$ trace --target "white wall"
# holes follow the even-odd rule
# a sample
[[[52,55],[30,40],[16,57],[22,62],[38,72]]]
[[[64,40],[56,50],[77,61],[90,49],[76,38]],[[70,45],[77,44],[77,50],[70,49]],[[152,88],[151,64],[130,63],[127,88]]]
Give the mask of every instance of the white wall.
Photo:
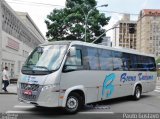
[[[20,69],[23,64],[25,61],[27,57],[28,56],[24,54],[24,50],[26,52],[28,52],[28,55],[33,49],[29,47],[22,42],[21,42],[17,39],[6,33],[7,32],[2,31],[2,57],[3,69],[5,65],[6,65],[6,63],[9,68],[10,73],[9,71],[10,74],[11,72],[11,70],[12,66],[10,65],[14,65],[13,69],[14,73],[14,77],[11,78],[18,78]],[[8,39],[10,39],[17,42],[19,44],[19,48],[17,49],[12,48],[8,47]]]

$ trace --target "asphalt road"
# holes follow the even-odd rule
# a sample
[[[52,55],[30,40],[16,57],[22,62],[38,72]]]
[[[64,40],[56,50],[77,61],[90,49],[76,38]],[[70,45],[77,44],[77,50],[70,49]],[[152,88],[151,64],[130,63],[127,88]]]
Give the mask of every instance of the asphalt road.
[[[10,116],[14,116],[19,118],[17,119],[48,119],[52,118],[65,119],[73,119],[71,118],[78,119],[87,118],[87,119],[91,118],[92,119],[103,118],[108,119],[112,118],[115,119],[119,119],[123,118],[124,114],[129,113],[159,113],[159,119],[160,117],[160,85],[158,85],[155,90],[155,91],[149,93],[143,94],[140,100],[136,101],[132,100],[132,98],[130,97],[126,97],[114,99],[109,100],[92,104],[87,105],[78,113],[74,115],[68,115],[64,114],[63,110],[58,108],[36,108],[35,106],[21,103],[20,104],[17,100],[17,95],[13,95],[1,94],[0,97],[0,109],[1,115],[0,113],[0,119],[1,119],[1,117]]]

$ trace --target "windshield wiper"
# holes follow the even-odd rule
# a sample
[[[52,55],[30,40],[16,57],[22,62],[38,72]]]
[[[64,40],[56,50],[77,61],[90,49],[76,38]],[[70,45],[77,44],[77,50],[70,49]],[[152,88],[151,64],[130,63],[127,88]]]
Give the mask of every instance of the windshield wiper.
[[[23,66],[21,67],[23,68],[31,68],[30,65],[25,65]]]
[[[48,71],[50,71],[47,67],[43,66],[34,66],[35,68],[39,68],[46,69]]]

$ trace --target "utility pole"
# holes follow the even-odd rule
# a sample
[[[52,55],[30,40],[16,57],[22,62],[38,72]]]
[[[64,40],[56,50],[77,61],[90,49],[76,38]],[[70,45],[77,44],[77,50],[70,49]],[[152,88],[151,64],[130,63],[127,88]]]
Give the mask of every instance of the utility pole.
[[[107,7],[109,5],[107,4],[102,4],[104,5],[96,6],[88,11],[87,15],[82,8],[80,8],[82,11],[85,17],[85,43],[87,40],[87,27],[88,23],[86,22],[88,22],[88,18],[90,14],[92,11],[93,10],[99,7]]]
[[[2,77],[1,79],[2,75],[1,65],[2,63],[2,6],[1,8],[2,4],[2,0],[0,0],[0,92],[2,92]]]

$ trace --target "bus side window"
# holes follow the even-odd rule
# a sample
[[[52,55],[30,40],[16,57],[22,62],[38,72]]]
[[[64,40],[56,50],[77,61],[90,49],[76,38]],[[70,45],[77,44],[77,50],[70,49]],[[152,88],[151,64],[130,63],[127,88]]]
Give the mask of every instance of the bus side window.
[[[115,51],[111,52],[113,53],[113,70],[118,70],[122,71],[123,69],[123,63],[122,59],[123,61],[122,56],[122,52]]]
[[[130,70],[131,71],[136,71],[137,69],[137,55],[134,54],[130,54],[130,58],[131,62],[130,63],[130,68],[129,66]]]
[[[88,64],[88,69],[91,70],[99,70],[99,65],[100,67],[98,59],[98,50],[96,48],[88,47],[86,49],[86,53],[84,57],[85,57],[85,59]]]
[[[79,49],[75,49],[75,54],[74,55],[72,54],[71,56],[71,52],[68,53],[65,64],[63,69],[64,73],[66,71],[71,71],[78,70],[82,69],[82,51]]]
[[[156,71],[156,67],[155,60],[153,57],[149,57],[148,60],[148,65],[149,71]]]
[[[122,60],[123,64],[122,65],[124,71],[128,71],[130,68],[131,61],[130,60],[130,54],[128,53],[123,53]]]
[[[113,69],[112,53],[112,51],[104,49],[98,49],[99,56],[100,68],[102,70],[112,71]]]

